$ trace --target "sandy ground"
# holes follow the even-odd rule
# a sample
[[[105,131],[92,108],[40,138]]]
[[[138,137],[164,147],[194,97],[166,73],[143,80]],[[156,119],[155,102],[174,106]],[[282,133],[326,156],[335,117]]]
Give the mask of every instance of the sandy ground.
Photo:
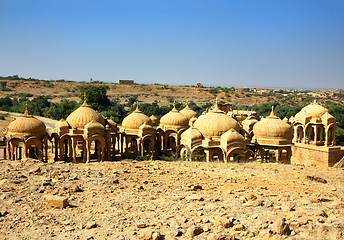
[[[88,164],[74,164],[61,162],[45,163],[30,159],[19,161],[0,161],[0,239],[219,239],[344,239],[344,169],[296,166],[273,163],[238,163],[167,161],[141,161],[95,162]],[[46,195],[63,196],[69,199],[69,205],[63,209],[47,207]]]

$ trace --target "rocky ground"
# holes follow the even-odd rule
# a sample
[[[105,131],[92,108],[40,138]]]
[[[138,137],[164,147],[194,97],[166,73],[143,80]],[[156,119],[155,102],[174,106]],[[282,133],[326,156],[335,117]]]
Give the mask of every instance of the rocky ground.
[[[344,169],[296,166],[273,163],[212,163],[177,161],[126,161],[83,164],[75,164],[60,162],[48,164],[29,159],[20,161],[0,161],[0,239],[192,239],[311,239],[344,239]],[[52,204],[46,201],[57,196],[68,198],[69,205],[61,209],[59,198]]]

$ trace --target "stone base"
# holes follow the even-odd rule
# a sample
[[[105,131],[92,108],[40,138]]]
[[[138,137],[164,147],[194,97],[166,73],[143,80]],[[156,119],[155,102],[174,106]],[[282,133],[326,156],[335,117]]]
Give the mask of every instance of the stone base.
[[[337,162],[344,156],[344,149],[338,146],[333,147],[317,146],[299,143],[295,143],[295,144],[292,148],[291,164],[301,164],[309,166],[310,165],[322,166],[331,167]]]

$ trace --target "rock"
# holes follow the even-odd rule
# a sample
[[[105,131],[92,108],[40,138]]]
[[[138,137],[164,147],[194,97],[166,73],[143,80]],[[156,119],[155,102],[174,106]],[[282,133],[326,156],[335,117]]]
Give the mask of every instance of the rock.
[[[89,221],[91,222],[87,222],[85,228],[86,229],[96,228],[98,226],[96,222],[94,221]]]
[[[161,238],[161,236],[159,232],[153,232],[151,239],[154,240],[160,240]]]
[[[239,199],[240,202],[242,203],[246,203],[248,200],[245,196],[241,196]]]
[[[245,230],[245,226],[241,224],[237,224],[239,225],[235,225],[233,228],[234,231],[241,231]]]
[[[175,229],[173,233],[173,236],[178,237],[178,236],[182,236],[183,234],[183,232],[179,229]]]
[[[217,236],[217,237],[213,239],[218,240],[236,240],[236,238],[234,236],[230,235],[219,235],[221,236]]]
[[[316,215],[319,216],[321,216],[327,218],[328,217],[327,213],[323,210],[319,210]]]
[[[233,221],[236,219],[232,218],[222,217],[217,219],[216,218],[215,225],[217,226],[221,226],[225,228],[229,228],[233,226],[234,226],[234,225]]]
[[[287,212],[291,211],[295,211],[295,204],[289,203],[283,203],[281,207],[282,211]]]
[[[160,233],[150,229],[146,229],[148,230],[145,230],[141,233],[140,238],[140,239],[145,240],[160,240],[161,238],[161,237]]]
[[[40,173],[41,171],[41,170],[40,166],[32,166],[28,168],[28,173],[31,174]]]
[[[320,177],[313,176],[309,176],[308,174],[307,179],[308,179],[312,181],[314,181],[322,183],[327,183],[327,180]]]
[[[285,235],[290,235],[291,231],[289,227],[289,225],[290,224],[286,223],[286,219],[284,218],[282,219],[277,221],[274,225],[274,229],[273,229],[276,234]]]
[[[190,227],[187,230],[187,235],[191,237],[197,236],[198,235],[202,233],[203,233],[203,228],[194,225]]]
[[[35,192],[39,190],[40,186],[41,185],[35,184],[37,185],[34,185],[30,187],[30,191]]]
[[[193,195],[186,196],[185,199],[189,201],[203,201],[204,199],[201,195],[195,194],[191,194]]]
[[[65,208],[68,204],[68,199],[67,197],[63,197],[54,195],[47,195],[46,198],[47,203],[48,207],[58,208],[60,209]]]
[[[74,184],[70,186],[70,192],[74,193],[77,192],[81,192],[81,190],[79,186],[75,184]]]
[[[136,226],[138,228],[145,228],[148,226],[144,223],[137,223]]]
[[[203,189],[201,185],[194,185],[196,186],[192,186],[192,190],[196,191],[197,190],[202,190]]]
[[[1,210],[0,213],[0,217],[6,216],[8,213],[6,210]]]
[[[251,193],[248,197],[248,200],[256,200],[257,198],[257,196]]]

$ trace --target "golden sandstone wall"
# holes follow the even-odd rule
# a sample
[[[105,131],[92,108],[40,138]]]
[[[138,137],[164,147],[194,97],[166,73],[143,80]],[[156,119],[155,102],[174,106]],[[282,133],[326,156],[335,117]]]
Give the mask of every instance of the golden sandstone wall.
[[[341,148],[342,147],[329,147],[311,146],[303,145],[295,143],[295,144],[296,145],[292,146],[292,151],[291,164],[301,164],[308,165],[327,166],[331,167],[343,156],[344,152]]]

